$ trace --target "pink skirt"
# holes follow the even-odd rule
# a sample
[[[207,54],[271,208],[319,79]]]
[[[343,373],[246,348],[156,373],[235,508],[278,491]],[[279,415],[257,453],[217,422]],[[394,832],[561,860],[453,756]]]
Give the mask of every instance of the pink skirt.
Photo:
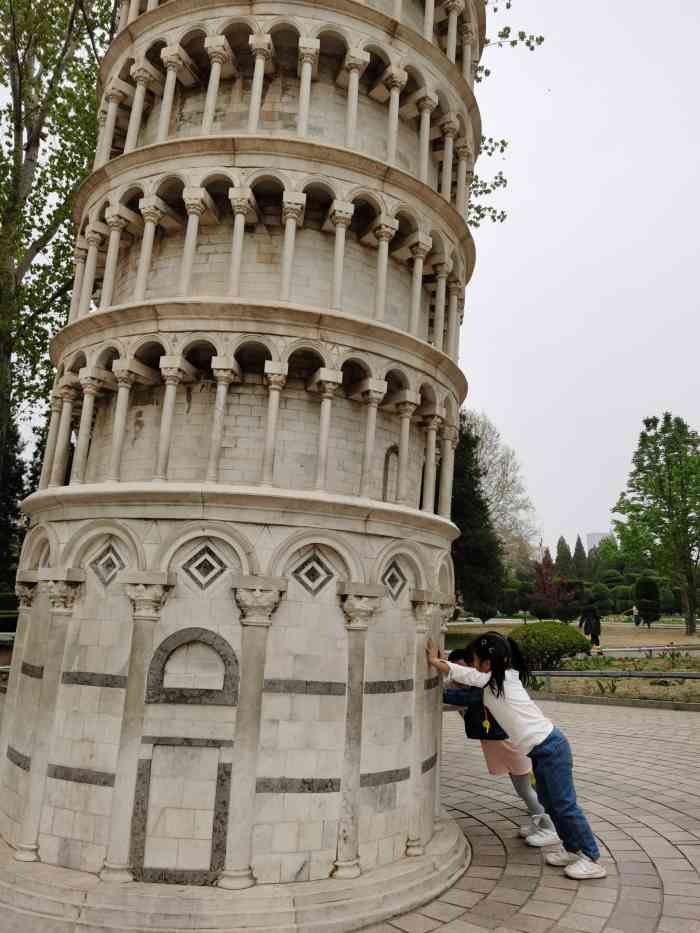
[[[514,746],[507,740],[498,741],[490,740],[481,740],[481,745],[489,773],[495,776],[501,776],[509,774],[518,775],[525,775],[531,773],[532,767],[529,757],[516,750]]]

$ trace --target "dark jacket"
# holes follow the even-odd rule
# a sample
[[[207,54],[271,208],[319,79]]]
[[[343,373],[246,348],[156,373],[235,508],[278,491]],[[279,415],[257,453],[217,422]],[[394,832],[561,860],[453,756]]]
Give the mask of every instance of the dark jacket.
[[[483,690],[478,687],[461,686],[443,689],[443,704],[465,708],[464,722],[467,738],[499,741],[506,740],[508,736],[485,707],[483,701]],[[485,718],[490,724],[488,731],[483,725]]]
[[[599,637],[601,633],[601,624],[599,614],[595,608],[588,608],[583,611],[579,624],[579,628],[582,628],[584,633],[588,636],[594,635]]]

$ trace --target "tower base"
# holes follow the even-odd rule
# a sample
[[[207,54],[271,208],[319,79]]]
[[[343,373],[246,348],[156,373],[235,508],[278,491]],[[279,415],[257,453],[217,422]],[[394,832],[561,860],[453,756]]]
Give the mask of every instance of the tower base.
[[[37,863],[18,863],[10,846],[0,843],[0,907],[3,933],[158,933],[178,931],[219,931],[223,933],[338,933],[359,930],[411,910],[439,896],[463,875],[471,858],[468,844],[457,824],[446,819],[422,855],[371,871],[350,882],[337,879],[281,885],[259,885],[244,891],[227,892],[217,888],[135,883],[116,886],[102,881],[95,875]]]

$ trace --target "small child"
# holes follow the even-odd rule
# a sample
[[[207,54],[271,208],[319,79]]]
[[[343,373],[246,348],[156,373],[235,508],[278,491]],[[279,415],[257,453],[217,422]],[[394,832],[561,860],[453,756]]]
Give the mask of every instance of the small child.
[[[464,720],[467,738],[480,740],[488,771],[493,776],[508,775],[515,790],[524,803],[530,816],[530,821],[519,828],[520,837],[525,838],[528,845],[538,847],[558,844],[560,840],[552,822],[538,798],[531,781],[532,766],[529,758],[513,746],[507,735],[485,707],[483,700],[483,690],[477,687],[452,687],[448,684],[443,693],[444,704],[459,708]],[[470,644],[463,648],[452,651],[448,657],[448,663],[474,668],[474,654]]]
[[[564,847],[545,856],[545,861],[550,865],[563,867],[566,875],[575,880],[604,879],[607,870],[599,863],[600,853],[593,833],[577,802],[573,778],[573,758],[567,738],[543,714],[527,693],[520,677],[527,683],[528,673],[524,660],[516,643],[495,632],[489,632],[472,642],[475,664],[474,669],[441,660],[432,641],[428,639],[426,646],[428,664],[458,683],[483,688],[483,704],[505,730],[516,749],[529,757],[533,764],[538,798],[551,818]]]

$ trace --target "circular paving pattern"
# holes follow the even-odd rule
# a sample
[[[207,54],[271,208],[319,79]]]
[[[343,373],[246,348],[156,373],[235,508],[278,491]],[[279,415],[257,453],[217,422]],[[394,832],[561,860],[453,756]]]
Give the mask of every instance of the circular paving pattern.
[[[444,717],[443,803],[460,824],[473,847],[473,857],[466,875],[444,895],[421,909],[371,929],[375,933],[487,933],[516,933],[700,933],[700,715],[691,713],[542,702],[542,709],[567,733],[574,750],[577,794],[598,838],[608,874],[607,879],[580,883],[567,879],[560,870],[544,865],[542,850],[529,849],[516,835],[525,813],[507,778],[491,778],[487,773],[479,743],[465,740],[461,719],[454,712]]]

